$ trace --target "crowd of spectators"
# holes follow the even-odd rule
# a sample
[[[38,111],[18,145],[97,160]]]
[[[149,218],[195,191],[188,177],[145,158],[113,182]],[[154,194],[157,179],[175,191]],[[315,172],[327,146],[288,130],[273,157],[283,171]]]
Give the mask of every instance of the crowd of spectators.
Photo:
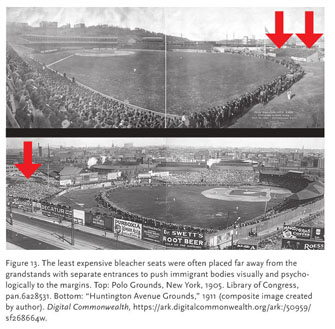
[[[20,56],[7,44],[7,105],[11,108],[17,122],[23,128],[165,128],[221,128],[226,127],[233,123],[236,118],[244,114],[246,110],[259,103],[265,104],[274,97],[290,89],[292,85],[304,76],[304,71],[300,65],[290,60],[273,58],[261,55],[252,55],[273,61],[286,67],[288,71],[275,79],[222,105],[216,106],[200,112],[194,112],[189,115],[164,117],[164,114],[138,108],[91,90],[76,82],[74,78],[67,77],[66,72],[62,75],[24,55]],[[252,56],[251,52],[242,54]]]
[[[210,170],[206,169],[200,169],[196,171],[191,171],[179,172],[169,176],[161,177],[159,181],[162,181],[172,185],[204,185],[233,186],[253,184],[257,182],[257,177],[256,173],[252,170],[223,169],[215,168],[211,168]]]
[[[290,89],[294,83],[298,81],[303,77],[305,73],[302,67],[297,63],[292,60],[274,58],[255,53],[232,50],[229,52],[249,56],[253,56],[274,62],[282,65],[286,67],[288,71],[268,83],[261,85],[254,90],[246,93],[222,105],[216,106],[200,112],[195,112],[188,116],[189,117],[183,116],[183,126],[189,128],[222,128],[227,127],[233,123],[236,119],[241,116],[249,109],[257,104],[267,104],[273,97],[277,96]]]
[[[260,172],[260,182],[265,185],[275,186],[279,186],[287,189],[294,193],[298,192],[304,189],[313,181],[311,177],[310,176],[302,175],[297,174],[297,175],[289,173],[281,175],[277,174],[273,174],[264,172]]]
[[[25,183],[9,185],[6,190],[7,194],[7,197],[19,198],[23,198],[28,199],[32,201],[39,202],[56,194],[62,190],[60,188],[51,184],[34,182],[34,181],[27,180]]]
[[[133,213],[129,211],[118,206],[111,201],[113,190],[120,188],[131,188],[139,185],[140,184],[130,185],[128,184],[123,187],[119,186],[115,186],[112,188],[105,191],[100,192],[96,197],[97,202],[103,208],[101,214],[105,213],[106,208],[109,211],[111,216],[115,216],[117,218],[127,220],[158,228],[173,229],[189,231],[201,233],[212,233],[216,231],[216,230],[208,228],[204,228],[187,225],[183,225],[165,222]],[[97,210],[94,211],[97,213]]]
[[[236,186],[241,185],[254,184],[258,182],[258,177],[254,171],[218,169],[213,167],[211,170],[205,169],[200,169],[197,171],[177,173],[164,177],[160,177],[159,180],[155,180],[152,184],[159,185],[165,184],[174,185],[198,185],[205,186],[209,185],[228,186]],[[111,201],[113,198],[112,194],[115,189],[133,188],[137,186],[142,186],[149,183],[144,182],[135,182],[132,184],[121,183],[113,187],[98,194],[97,199],[99,204],[103,209],[107,209],[112,212],[114,216],[124,219],[156,227],[160,227],[180,229],[180,228],[192,230],[194,229],[199,230],[204,233],[215,233],[218,229],[211,228],[200,228],[169,223],[167,223],[154,219],[135,214],[118,206]],[[235,228],[249,226],[270,220],[287,212],[290,212],[294,209],[311,204],[322,197],[305,202],[292,203],[288,198],[281,203],[266,211],[266,213],[241,223],[235,223],[224,229],[229,230]]]
[[[278,228],[273,234],[264,238],[259,242],[258,249],[271,250],[280,250],[282,247],[283,228]],[[315,223],[319,223],[315,226],[320,227],[324,227],[324,210],[320,210],[303,218],[294,224],[296,226],[301,226],[314,227]],[[321,225],[319,224],[322,223]]]
[[[152,184],[157,185],[163,185],[167,184],[176,185],[219,185],[217,186],[240,185],[251,184],[256,182],[254,171],[210,169],[212,170],[204,169],[199,171],[178,173],[155,180]],[[135,182],[132,184],[119,184],[114,186],[106,191],[103,191],[98,194],[96,199],[103,209],[108,209],[112,214],[118,218],[137,222],[155,227],[164,228],[189,230],[198,231],[204,233],[212,233],[216,231],[216,229],[208,228],[203,228],[185,225],[180,225],[172,223],[168,223],[136,214],[120,207],[112,202],[113,197],[112,194],[116,189],[133,188],[137,186],[142,186],[148,184],[144,181],[142,182]]]
[[[118,181],[113,183],[112,187],[101,191],[96,197],[98,205],[93,211],[95,215],[110,216],[139,223],[153,227],[170,229],[183,230],[207,234],[217,232],[218,229],[197,227],[188,225],[182,225],[173,223],[169,223],[133,213],[113,203],[113,192],[117,189],[132,188],[147,185],[164,185],[168,184],[175,185],[217,185],[221,186],[226,185],[231,185],[235,186],[255,183],[255,175],[253,171],[212,169],[210,170],[201,170],[194,172],[188,172],[175,174],[158,181],[154,180],[150,184],[146,181],[135,181],[131,184],[124,181]],[[21,200],[23,205],[33,202],[42,202],[49,199],[56,194],[63,190],[52,184],[48,184],[45,182],[40,183],[28,180],[24,183],[9,185],[6,190],[8,199],[17,200]],[[302,203],[292,204],[287,200],[268,210],[265,214],[241,223],[236,223],[225,229],[229,231],[234,228],[254,225],[274,218],[294,209],[307,206],[322,198],[322,197]],[[304,218],[309,221],[315,219],[312,214]],[[62,202],[54,202],[54,204],[62,204]],[[305,211],[301,214],[305,215]]]
[[[23,128],[165,128],[165,118],[164,114],[141,109],[95,92],[77,83],[74,78],[68,78],[65,74],[61,75],[28,57],[21,58],[11,47],[7,45],[7,104],[11,109],[19,125]],[[167,125],[178,126],[178,119],[167,117]],[[11,93],[14,97],[14,106],[10,100]]]
[[[266,211],[266,213],[252,219],[246,221],[242,223],[234,224],[227,228],[229,230],[238,227],[243,227],[257,224],[274,218],[293,211],[295,209],[305,209],[303,208],[302,208],[314,203],[319,200],[323,198],[323,195],[322,197],[316,198],[315,199],[303,202],[303,201],[297,203],[293,203],[289,200],[287,199],[285,200],[281,203]]]

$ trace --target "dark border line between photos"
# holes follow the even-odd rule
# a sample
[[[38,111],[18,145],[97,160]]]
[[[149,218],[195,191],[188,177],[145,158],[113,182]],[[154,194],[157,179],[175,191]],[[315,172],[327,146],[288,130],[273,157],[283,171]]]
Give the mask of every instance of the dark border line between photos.
[[[57,138],[68,137],[149,137],[251,137],[262,137],[266,138],[275,137],[282,138],[286,137],[307,138],[324,138],[324,128],[293,128],[295,129],[268,128],[236,129],[238,128],[230,129],[180,129],[86,129],[82,128],[78,129],[18,129],[6,128],[6,138],[21,137],[53,137]]]

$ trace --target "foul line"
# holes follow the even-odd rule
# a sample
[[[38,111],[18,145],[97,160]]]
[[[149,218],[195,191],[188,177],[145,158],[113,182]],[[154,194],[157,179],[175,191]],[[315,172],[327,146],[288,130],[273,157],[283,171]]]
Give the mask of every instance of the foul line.
[[[181,118],[181,116],[174,114],[169,114],[156,111],[137,106],[120,100],[111,96],[105,94],[86,85],[77,81],[74,83],[103,96],[109,99],[116,101],[132,108],[138,110],[145,112],[154,113],[158,115],[173,118]],[[70,57],[75,56],[75,54],[73,54],[53,63],[46,65],[46,67],[55,73],[61,76],[63,76],[61,73],[49,67],[53,65]],[[44,64],[35,59],[31,57],[28,57],[32,60],[40,64],[40,66]]]
[[[71,55],[70,55],[66,57],[54,62],[50,64],[46,65],[46,67],[49,67],[55,64],[65,60],[69,58],[74,56],[74,54],[73,54]]]

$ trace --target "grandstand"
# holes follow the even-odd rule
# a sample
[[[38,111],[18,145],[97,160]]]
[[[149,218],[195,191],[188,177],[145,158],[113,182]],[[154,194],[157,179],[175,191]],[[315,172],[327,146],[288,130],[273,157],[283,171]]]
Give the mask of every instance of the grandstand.
[[[289,170],[288,172],[278,171],[265,170],[260,170],[260,176],[259,174],[260,183],[262,184],[279,187],[283,187],[293,192],[293,194],[289,197],[281,204],[277,206],[272,210],[279,212],[292,208],[298,207],[307,203],[323,198],[324,194],[324,184],[315,178],[305,174],[304,172],[298,171]]]
[[[260,170],[260,183],[267,185],[284,187],[290,190],[294,193],[298,192],[306,188],[311,181],[309,177],[305,175],[303,171],[293,171],[291,170],[287,172],[277,170]]]
[[[324,184],[318,181],[313,181],[315,182],[310,182],[306,187],[290,196],[287,201],[298,204],[306,202],[310,202],[311,200],[319,198],[323,196],[324,194]]]
[[[274,52],[275,53],[277,57],[281,57],[290,58],[296,61],[309,63],[314,62],[318,62],[323,61],[324,56],[324,52],[317,48],[313,47],[312,49],[300,48],[289,48],[275,49]]]
[[[71,222],[74,213],[82,212],[81,219],[74,219],[81,225],[92,226],[115,232],[117,225],[126,226],[137,224],[141,229],[132,238],[142,239],[164,245],[169,231],[189,232],[201,236],[201,249],[221,245],[218,237],[230,240],[229,231],[235,227],[239,232],[240,238],[246,238],[250,232],[262,226],[272,227],[311,209],[320,209],[323,201],[323,184],[312,177],[298,171],[254,170],[246,170],[247,166],[233,166],[234,161],[230,160],[230,168],[215,164],[208,168],[205,162],[185,163],[175,162],[177,171],[158,173],[167,168],[173,168],[172,163],[164,163],[168,166],[155,166],[155,173],[142,171],[132,171],[126,180],[120,172],[113,172],[121,166],[98,165],[92,172],[85,173],[82,168],[65,166],[59,173],[60,177],[58,181],[41,173],[27,182],[11,183],[7,189],[7,200],[13,208],[17,208],[27,212],[39,213]],[[216,197],[203,199],[208,191],[218,196],[223,187],[230,191],[235,201],[215,201]],[[258,200],[239,203],[238,199],[243,200],[244,196],[258,198],[266,198],[270,193],[275,196],[266,201],[265,208]],[[187,213],[173,221],[171,215],[173,209]],[[181,248],[199,248],[194,246],[177,243],[165,246]],[[144,208],[154,212],[157,216],[142,215]],[[137,207],[140,211],[130,211],[123,203]],[[236,216],[242,216],[243,220],[236,226]],[[285,189],[290,189],[293,193],[288,195]],[[208,217],[208,211],[216,215]],[[227,214],[222,212],[222,208],[228,210]],[[166,211],[162,211],[162,206],[167,207]],[[273,186],[270,190],[263,186]],[[188,209],[190,202],[195,204]],[[244,162],[236,161],[237,165]],[[123,200],[120,206],[119,200]]]
[[[122,101],[101,93],[82,84],[76,82],[75,77],[68,77],[65,73],[61,75],[51,68],[34,60],[25,53],[16,53],[12,47],[7,45],[7,126],[15,128],[139,128],[223,128],[232,125],[252,107],[260,103],[265,104],[275,97],[283,93],[304,76],[304,71],[298,63],[284,59],[278,60],[255,54],[244,53],[239,51],[232,51],[231,54],[253,56],[282,65],[288,71],[272,81],[227,102],[201,111],[193,112],[183,116],[163,113],[163,109],[156,111],[132,105],[127,101]],[[70,42],[87,42],[90,47],[96,47],[95,42],[105,42],[117,45],[116,39],[106,37],[84,37],[42,36],[30,35],[31,41],[46,45],[52,44],[51,49],[58,48],[57,43]],[[62,60],[75,56],[75,53],[68,52]],[[160,43],[159,37],[155,37],[151,44]]]
[[[168,168],[166,167],[173,168],[183,168],[180,170],[183,170],[185,168],[206,168],[206,163],[204,162],[192,162],[174,161],[163,161],[165,162],[158,163],[156,168],[158,169],[161,168]]]
[[[60,48],[76,47],[91,48],[118,48],[118,38],[111,36],[106,37],[90,36],[60,36],[42,35],[38,35],[30,34],[28,35],[24,35],[23,39],[27,40],[27,43],[24,43],[24,46],[33,48],[37,50],[42,50]]]
[[[61,75],[57,72],[48,68],[43,64],[37,62],[26,56],[22,59],[11,46],[7,46],[7,127],[18,128],[117,128],[163,128],[167,125],[178,126],[180,121],[179,117],[169,115],[165,117],[164,113],[152,111],[137,107],[97,92],[83,85],[76,83],[75,79],[67,77],[66,74]]]
[[[143,37],[139,43],[138,41],[135,45],[135,48],[139,47],[139,48],[156,50],[160,50],[164,51],[165,49],[165,38],[160,36],[155,36],[157,37]]]
[[[244,170],[244,167],[231,167],[227,169],[223,167],[216,167],[214,166],[210,169],[206,168],[206,164],[205,166],[191,167],[178,167],[178,170],[175,170],[172,175],[165,177],[159,179],[164,182],[170,184],[183,185],[203,185],[230,186],[249,185],[257,183],[257,175],[254,171]],[[165,166],[166,170],[172,171],[172,167],[166,167]]]
[[[60,185],[66,186],[67,185],[71,185],[81,177],[80,174],[82,173],[83,169],[81,168],[66,166],[61,170],[59,174],[60,176]]]

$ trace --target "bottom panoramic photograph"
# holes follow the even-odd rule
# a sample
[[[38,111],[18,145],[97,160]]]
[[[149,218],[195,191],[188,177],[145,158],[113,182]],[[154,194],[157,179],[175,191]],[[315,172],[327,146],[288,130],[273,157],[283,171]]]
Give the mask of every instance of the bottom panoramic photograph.
[[[324,250],[324,140],[320,138],[7,138],[6,191],[6,227],[7,249],[52,250],[110,250],[114,249],[173,250],[197,249],[210,250]]]

